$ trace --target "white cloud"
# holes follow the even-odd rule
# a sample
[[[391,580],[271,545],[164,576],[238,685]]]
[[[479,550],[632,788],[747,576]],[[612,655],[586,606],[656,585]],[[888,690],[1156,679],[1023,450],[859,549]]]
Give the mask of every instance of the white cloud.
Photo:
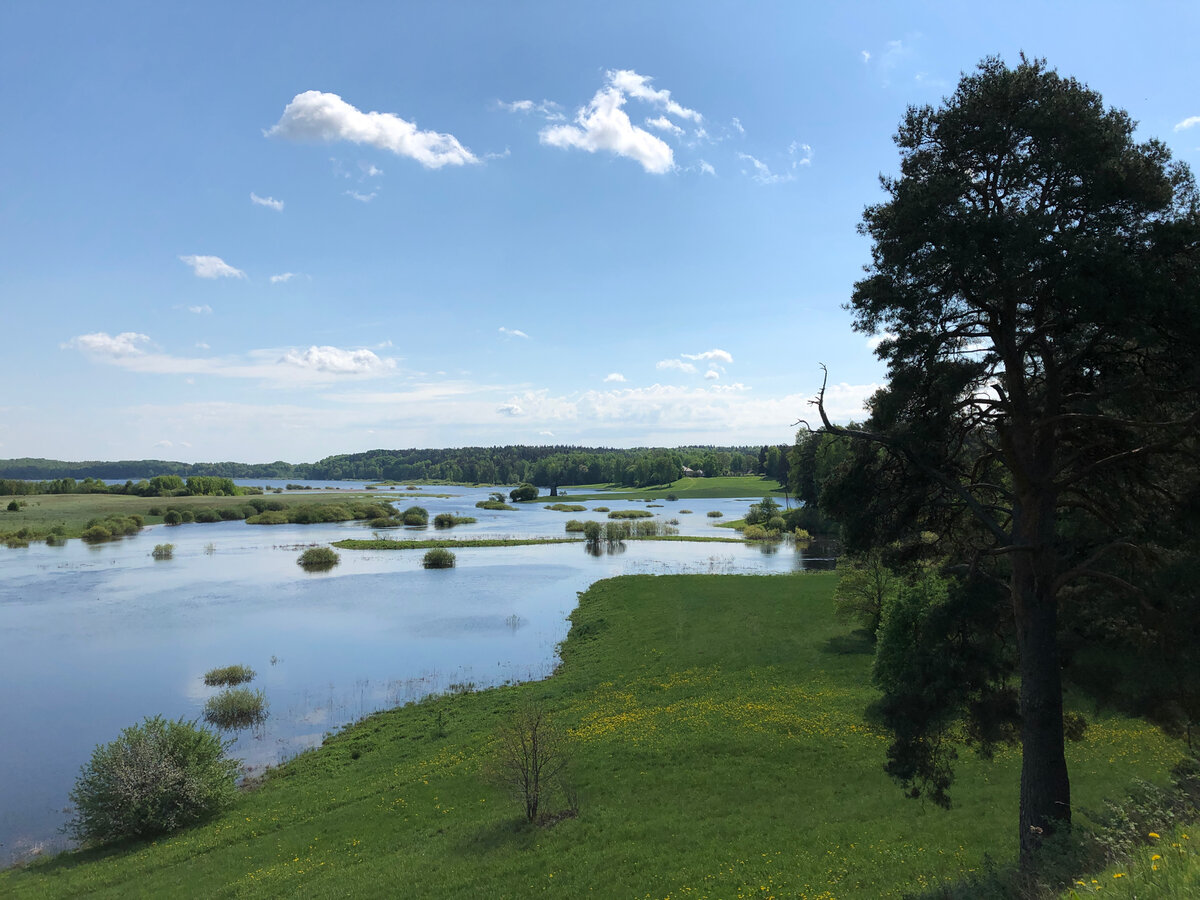
[[[295,387],[347,378],[368,378],[384,376],[396,372],[396,360],[382,357],[367,349],[351,350],[328,346],[312,346],[305,350],[295,348],[279,350],[265,349],[249,351],[247,357],[184,357],[158,352],[147,352],[140,346],[151,341],[145,334],[127,332],[114,336],[100,332],[76,337],[60,345],[66,349],[78,349],[93,359],[139,373],[189,376],[200,375],[233,378],[257,379],[276,387]],[[199,342],[196,348],[207,351],[209,345]]]
[[[813,154],[811,146],[805,143],[793,142],[788,149],[789,155],[792,159],[791,165],[793,169],[799,166],[807,166],[811,165]]]
[[[622,373],[614,372],[605,376],[603,380],[604,383],[622,383],[626,382],[626,378]]]
[[[93,355],[122,358],[142,355],[143,351],[137,345],[143,343],[147,343],[151,340],[147,335],[133,332],[126,332],[113,336],[102,332],[77,336],[59,346],[65,349],[76,348]]]
[[[633,125],[623,108],[625,97],[618,89],[607,87],[598,91],[587,106],[578,111],[575,118],[577,125],[558,125],[545,128],[538,134],[541,143],[565,149],[575,148],[594,153],[601,149],[637,161],[648,173],[661,174],[674,170],[674,153],[663,140]]]
[[[199,349],[203,349],[205,350],[210,349],[210,345],[203,341],[199,341],[195,343],[195,347]]]
[[[737,156],[753,166],[755,172],[751,173],[742,170],[746,174],[750,174],[753,179],[761,184],[772,184],[794,180],[795,175],[791,173],[772,173],[767,164],[748,154],[739,152]]]
[[[716,172],[715,168],[705,160],[702,159],[698,161],[698,168],[701,173],[715,176]]]
[[[206,304],[201,305],[196,305],[187,307],[188,311],[194,314],[202,315],[206,314],[210,314],[213,312],[212,307]]]
[[[655,118],[646,118],[644,123],[655,129],[679,136],[684,134],[684,130],[672,122],[664,116],[660,116]]]
[[[546,430],[538,432],[539,436],[554,437],[554,432]]]
[[[373,164],[359,161],[358,166],[364,177],[377,177],[384,174],[383,170],[377,167]]]
[[[510,112],[521,113],[535,113],[550,121],[560,121],[565,120],[565,116],[562,112],[559,104],[545,99],[538,103],[528,99],[509,102],[497,101],[499,107]]]
[[[270,276],[269,280],[271,284],[281,283],[285,283],[296,276],[297,273],[289,272],[282,273]]]
[[[897,335],[887,331],[872,336],[867,339],[867,344],[868,348],[874,351],[886,340],[892,340],[896,339]]]
[[[316,91],[308,91],[296,95],[286,108],[278,123],[264,133],[268,136],[277,136],[298,140],[344,140],[359,144],[365,144],[413,159],[428,168],[436,169],[448,165],[462,166],[480,161],[451,134],[419,130],[416,125],[394,114],[374,112],[364,113],[335,94]]]
[[[692,360],[719,360],[728,364],[732,364],[733,360],[732,355],[726,351],[719,349],[712,349],[698,354],[681,354],[681,357]]]
[[[700,122],[703,117],[699,112],[682,106],[671,99],[670,90],[655,90],[650,87],[651,77],[643,76],[632,70],[611,70],[606,73],[609,84],[630,97],[647,102],[664,110],[675,117]]]
[[[204,255],[182,255],[178,258],[191,267],[197,277],[212,279],[224,277],[246,278],[246,273],[227,264],[220,257]]]
[[[677,370],[686,373],[693,373],[697,370],[695,366],[678,359],[667,359],[656,362],[656,369],[661,370]]]
[[[503,404],[497,407],[497,412],[508,416],[517,417],[523,415],[524,412],[521,406],[515,403],[510,403],[506,404]]]
[[[1188,129],[1200,124],[1200,116],[1191,116],[1181,121],[1175,125],[1173,130],[1177,132]]]
[[[733,117],[732,122],[732,127],[740,134],[744,134],[745,130],[743,126],[738,117]]]
[[[156,448],[169,448],[173,446],[173,443],[169,440],[164,439],[156,442],[152,445]]]
[[[866,50],[861,50],[861,54],[864,64],[869,63],[871,57],[871,53]]]
[[[261,197],[252,191],[249,196],[253,204],[263,206],[278,211],[282,211],[284,207],[284,201],[275,199],[271,197]]]
[[[518,329],[509,329],[501,325],[498,330],[501,333],[507,336],[529,339],[529,335]]]
[[[302,353],[297,350],[290,350],[283,356],[283,361],[291,365],[323,373],[360,375],[381,374],[395,367],[394,360],[382,359],[369,349],[362,349],[350,351],[330,346],[314,346]]]
[[[377,196],[377,192],[372,192],[368,194],[364,194],[354,190],[346,190],[344,194],[351,197],[356,200],[363,203],[369,203]]]
[[[704,378],[707,380],[717,380],[721,377],[719,372],[714,369],[710,369],[705,372]]]

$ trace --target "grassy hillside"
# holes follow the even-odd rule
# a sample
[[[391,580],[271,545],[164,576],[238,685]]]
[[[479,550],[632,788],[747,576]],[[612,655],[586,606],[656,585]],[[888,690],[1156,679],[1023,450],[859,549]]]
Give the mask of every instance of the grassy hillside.
[[[630,576],[598,583],[581,597],[559,672],[547,681],[446,697],[374,716],[273,773],[217,821],[150,844],[63,856],[0,875],[0,896],[246,896],[581,897],[887,897],[935,885],[981,866],[985,852],[1002,861],[1013,851],[1019,760],[1010,750],[989,765],[964,755],[950,812],[908,801],[881,770],[886,739],[863,719],[874,693],[867,682],[871,657],[832,618],[832,573],[788,576]],[[580,812],[550,827],[525,825],[516,804],[482,778],[496,725],[528,698],[542,698],[570,730]],[[1179,746],[1142,722],[1101,716],[1069,750],[1076,801],[1085,807],[1117,793],[1135,776],[1159,777],[1179,755]]]

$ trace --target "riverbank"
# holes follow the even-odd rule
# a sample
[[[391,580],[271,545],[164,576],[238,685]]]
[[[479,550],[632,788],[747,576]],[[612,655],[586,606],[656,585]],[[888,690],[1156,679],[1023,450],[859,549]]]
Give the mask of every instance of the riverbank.
[[[870,649],[833,619],[834,574],[813,573],[784,576],[630,576],[599,582],[581,596],[557,673],[546,680],[476,692],[461,684],[454,693],[372,716],[275,770],[218,820],[153,843],[61,856],[0,874],[0,893],[13,896],[369,896],[402,892],[412,896],[520,896],[887,897],[928,888],[982,867],[986,853],[1003,863],[1012,847],[1020,758],[1006,749],[990,764],[964,754],[954,788],[955,808],[945,812],[908,801],[882,771],[886,738],[868,723]],[[579,815],[548,827],[524,825],[518,806],[483,778],[497,724],[526,700],[542,700],[570,734]],[[1179,744],[1139,721],[1091,713],[1085,740],[1068,745],[1076,803],[1085,808],[1120,793],[1132,778],[1159,778],[1181,753]]]

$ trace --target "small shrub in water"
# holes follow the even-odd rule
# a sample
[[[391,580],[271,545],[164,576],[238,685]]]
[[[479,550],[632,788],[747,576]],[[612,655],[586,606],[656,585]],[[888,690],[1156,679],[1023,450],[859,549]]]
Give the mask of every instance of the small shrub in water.
[[[267,704],[263,691],[246,688],[227,688],[207,701],[204,708],[204,719],[222,730],[230,730],[246,728],[262,723],[267,718]]]
[[[402,517],[404,524],[408,526],[424,526],[428,524],[428,513],[426,509],[418,506],[411,506],[403,512]]]
[[[76,807],[74,818],[67,824],[68,831],[84,844],[96,845],[131,837],[146,837],[168,832],[204,819],[232,804],[236,796],[237,761],[224,756],[229,745],[213,732],[183,720],[171,721],[156,716],[123,730],[116,741],[96,747],[88,764],[84,765],[69,797]]]
[[[585,523],[583,521],[572,519],[567,522],[565,526],[565,532],[572,533],[583,532]]]
[[[251,681],[256,675],[255,671],[248,666],[238,664],[210,669],[204,676],[204,683],[208,686],[232,686]]]
[[[168,560],[172,559],[175,545],[170,543],[156,544],[151,555],[156,560]]]
[[[331,568],[339,563],[340,557],[335,551],[328,547],[310,547],[301,554],[297,561],[299,565],[307,570],[322,570]]]
[[[638,509],[634,510],[617,510],[608,513],[608,518],[613,519],[625,519],[648,518],[654,515],[647,510],[643,509]]]
[[[426,552],[423,558],[422,564],[425,569],[436,569],[453,568],[456,562],[455,555],[451,552],[443,548],[435,548]]]
[[[707,516],[711,518],[718,518],[723,517],[723,513],[721,511],[713,510],[707,513]]]
[[[679,512],[681,514],[692,514],[693,511],[689,509],[680,509]]]
[[[604,512],[606,513],[610,511],[610,508],[606,506],[596,506],[592,508],[592,511],[599,512]]]

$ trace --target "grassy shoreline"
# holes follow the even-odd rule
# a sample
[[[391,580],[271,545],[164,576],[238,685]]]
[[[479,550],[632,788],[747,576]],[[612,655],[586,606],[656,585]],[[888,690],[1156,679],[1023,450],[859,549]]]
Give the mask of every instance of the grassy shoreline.
[[[834,897],[885,897],[929,889],[982,867],[987,852],[1003,862],[1012,847],[1020,758],[1006,749],[991,764],[963,755],[949,812],[913,804],[882,772],[886,738],[868,723],[870,649],[833,620],[831,572],[781,576],[627,576],[596,583],[580,597],[557,672],[545,681],[447,695],[372,716],[274,771],[221,818],[158,841],[59,856],[0,874],[0,894],[16,897],[99,896],[373,896],[402,890],[409,896],[479,896]],[[580,795],[580,815],[548,827],[526,826],[516,805],[482,778],[497,723],[530,698],[544,701],[568,730],[574,752],[573,782]],[[1179,744],[1139,721],[1091,713],[1092,727],[1068,749],[1077,804],[1094,807],[1137,777],[1158,777],[1179,756]]]

